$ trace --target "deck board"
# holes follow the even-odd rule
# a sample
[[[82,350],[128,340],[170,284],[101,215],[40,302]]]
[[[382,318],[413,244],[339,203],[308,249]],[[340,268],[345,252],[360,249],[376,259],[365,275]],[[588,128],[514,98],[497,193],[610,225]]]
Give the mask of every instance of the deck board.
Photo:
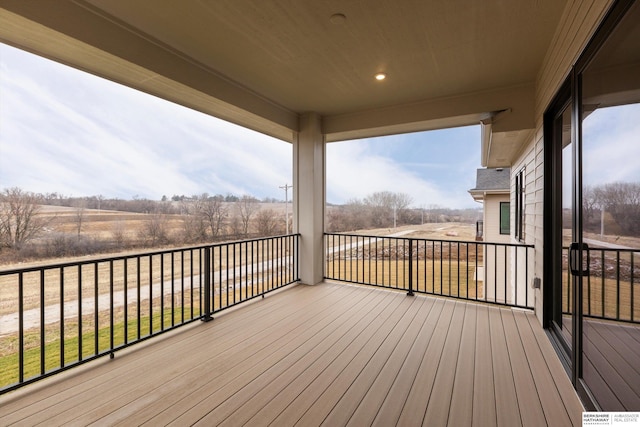
[[[285,388],[303,374],[314,375],[323,365],[323,361],[334,359],[356,336],[363,326],[360,322],[371,321],[374,314],[368,309],[367,304],[363,304],[359,311],[350,310],[351,316],[337,321],[334,329],[323,330],[322,335],[318,335],[318,341],[309,346],[309,351],[302,354],[293,364],[283,360],[282,364],[275,365],[273,369],[257,378],[233,396],[233,400],[228,399],[214,411],[198,421],[204,425],[243,425],[270,401],[274,399],[287,401],[295,397],[295,391],[282,392]]]
[[[427,347],[433,335],[434,330],[434,326],[442,311],[445,303],[444,299],[431,299],[431,308],[413,345],[409,352],[399,373],[395,378],[384,402],[380,406],[377,411],[376,417],[372,424],[378,426],[388,426],[397,424],[410,392],[411,388],[410,386],[415,379]]]
[[[415,299],[408,299],[403,297],[401,304],[390,313],[384,312],[385,320],[371,338],[349,362],[335,379],[323,392],[320,396],[300,419],[297,424],[302,425],[311,425],[323,423],[331,413],[333,419],[340,418],[348,422],[346,411],[354,404],[346,401],[340,405],[351,386],[355,384],[359,387],[361,383],[356,381],[366,367],[371,364],[378,366],[381,353],[377,351],[388,341],[387,348],[393,340],[398,338],[398,323],[406,313],[408,308],[415,303]]]
[[[458,354],[453,387],[453,392],[449,409],[450,409],[447,424],[455,426],[471,426],[473,414],[473,402],[475,371],[476,337],[477,319],[477,305],[469,304],[466,307],[460,344],[460,350]],[[452,407],[456,410],[451,411]]]
[[[496,400],[497,426],[522,426],[522,421],[519,409],[518,400],[513,372],[514,368],[511,361],[507,346],[507,338],[505,334],[504,325],[500,310],[489,310],[490,335],[492,352],[495,392],[494,390],[494,395]]]
[[[546,333],[540,328],[536,318],[533,316],[527,316],[531,329],[535,337],[541,352],[545,357],[546,365],[552,378],[559,378],[568,375],[559,358],[555,356],[555,352],[551,343]],[[582,420],[581,413],[583,410],[582,404],[576,400],[568,400],[564,399],[563,402],[573,425],[582,425]],[[567,381],[554,381],[560,396],[565,396],[574,392],[573,386]]]
[[[379,307],[380,312],[372,310],[370,314],[374,318],[366,329],[362,330],[358,335],[334,360],[328,361],[327,365],[322,371],[302,377],[301,381],[308,379],[301,384],[294,384],[299,390],[296,396],[290,400],[278,400],[275,408],[271,405],[267,405],[263,410],[270,411],[272,415],[277,415],[273,421],[273,425],[291,425],[297,423],[328,387],[340,376],[347,366],[375,335],[388,319],[382,314],[382,310],[394,310],[402,300],[398,299],[391,304]],[[390,298],[384,298],[391,303]]]
[[[413,383],[397,424],[403,426],[408,426],[421,424],[424,419],[426,408],[425,402],[428,402],[432,392],[434,382],[443,350],[444,344],[454,311],[457,302],[451,300],[447,300],[439,318],[434,326],[434,331],[433,336],[425,350],[423,358],[420,363],[420,367]]]
[[[348,359],[354,353],[349,351],[351,347],[356,346],[364,339],[362,332],[364,324],[375,322],[377,314],[375,308],[383,308],[379,303],[372,306],[375,310],[369,310],[356,321],[351,323],[346,333],[309,366],[302,365],[300,370],[296,370],[287,377],[280,376],[266,388],[262,390],[263,396],[246,403],[236,411],[240,413],[239,418],[235,417],[228,419],[230,426],[239,421],[246,422],[251,424],[263,422],[267,424],[271,423],[318,378],[329,374],[329,368],[340,359]],[[276,396],[273,392],[274,386],[278,391]]]
[[[496,403],[494,373],[493,369],[489,315],[489,310],[483,306],[477,306],[476,333],[475,368],[474,376],[473,399],[473,411],[472,416],[476,425],[487,426],[497,425]]]
[[[536,426],[545,425],[546,423],[539,395],[535,386],[535,382],[522,342],[515,320],[513,311],[501,311],[509,354],[511,359],[511,364],[521,418],[523,426]]]
[[[99,360],[0,397],[0,425],[91,425],[297,425],[541,425],[580,425],[582,407],[553,349],[532,313],[487,305],[421,295],[410,297],[401,292],[331,283],[314,286],[295,286],[217,316],[214,322],[194,324],[117,353],[114,360]]]
[[[416,341],[417,337],[422,329],[425,321],[433,306],[433,304],[419,298],[414,305],[417,310],[396,346],[388,357],[382,360],[383,365],[370,387],[367,387],[364,397],[356,409],[350,417],[349,424],[370,425],[377,415],[379,409],[387,398],[391,401],[395,400],[396,396],[388,394],[412,346]],[[375,372],[369,377],[374,377]]]
[[[410,305],[399,319],[398,318],[393,328],[370,357],[368,352],[364,353],[362,360],[369,358],[366,364],[348,388],[325,418],[322,424],[327,426],[344,425],[353,419],[354,412],[360,407],[363,402],[363,398],[374,386],[376,380],[388,361],[393,357],[393,350],[397,348],[401,345],[401,340],[405,333],[410,327],[423,302],[421,298],[410,300]]]
[[[530,367],[534,382],[542,407],[545,418],[549,424],[553,419],[553,424],[559,426],[570,426],[571,422],[566,409],[563,404],[560,395],[544,359],[543,355],[539,350],[538,343],[534,334],[530,333],[531,326],[524,313],[515,311],[514,316],[519,333],[522,338],[522,343],[528,363]]]
[[[444,344],[438,367],[433,384],[433,387],[423,421],[423,425],[437,425],[442,426],[447,425],[449,415],[451,407],[450,403],[452,398],[454,381],[458,359],[465,314],[466,304],[460,303],[456,303],[462,307],[454,311]]]

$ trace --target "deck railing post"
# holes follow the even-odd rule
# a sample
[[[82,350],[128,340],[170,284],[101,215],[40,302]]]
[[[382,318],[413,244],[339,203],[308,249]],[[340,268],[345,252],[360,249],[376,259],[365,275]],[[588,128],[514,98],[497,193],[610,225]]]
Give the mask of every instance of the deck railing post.
[[[203,279],[202,283],[204,287],[204,312],[201,318],[202,321],[207,322],[213,320],[213,318],[211,315],[211,247],[204,247],[204,264]]]
[[[413,253],[413,239],[409,239],[409,255],[408,253],[409,265],[408,275],[409,289],[407,295],[410,296],[414,296],[413,287]]]

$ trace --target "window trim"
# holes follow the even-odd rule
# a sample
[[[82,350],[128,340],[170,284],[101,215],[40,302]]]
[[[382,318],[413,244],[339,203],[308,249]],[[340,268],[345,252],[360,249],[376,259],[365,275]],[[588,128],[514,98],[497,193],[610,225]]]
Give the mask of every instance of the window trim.
[[[515,214],[514,235],[517,240],[521,242],[525,240],[524,226],[525,218],[525,186],[524,182],[525,176],[525,168],[523,168],[515,175]]]

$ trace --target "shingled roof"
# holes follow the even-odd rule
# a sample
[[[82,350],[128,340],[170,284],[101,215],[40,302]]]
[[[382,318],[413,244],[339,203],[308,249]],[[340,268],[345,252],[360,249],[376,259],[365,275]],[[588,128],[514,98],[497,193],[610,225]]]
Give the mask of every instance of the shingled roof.
[[[468,191],[475,197],[481,195],[488,193],[501,193],[508,192],[510,188],[510,168],[482,168],[477,170],[476,187]]]

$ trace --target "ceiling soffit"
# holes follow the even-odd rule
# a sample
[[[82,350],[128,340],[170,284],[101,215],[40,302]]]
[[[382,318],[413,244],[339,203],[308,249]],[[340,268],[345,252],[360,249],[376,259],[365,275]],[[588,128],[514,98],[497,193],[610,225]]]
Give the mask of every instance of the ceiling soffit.
[[[512,112],[503,124],[506,131],[533,126],[532,85],[564,6],[565,1],[507,1],[503,0],[427,2],[421,0],[317,1],[284,0],[277,2],[238,0],[194,0],[180,4],[167,0],[149,2],[125,0],[32,1],[0,0],[0,6],[37,23],[29,31],[0,31],[0,39],[57,60],[65,52],[56,52],[54,43],[34,42],[36,32],[50,31],[104,53],[103,59],[111,57],[114,67],[94,66],[79,53],[62,58],[63,62],[220,117],[290,141],[290,131],[296,131],[299,114],[312,111],[321,114],[331,141],[359,135],[409,131],[474,123],[486,113],[506,109]],[[137,82],[120,69],[128,65],[146,71]],[[343,13],[347,19],[336,25],[329,19],[333,13]],[[378,83],[372,76],[379,71],[387,72],[388,79]]]

